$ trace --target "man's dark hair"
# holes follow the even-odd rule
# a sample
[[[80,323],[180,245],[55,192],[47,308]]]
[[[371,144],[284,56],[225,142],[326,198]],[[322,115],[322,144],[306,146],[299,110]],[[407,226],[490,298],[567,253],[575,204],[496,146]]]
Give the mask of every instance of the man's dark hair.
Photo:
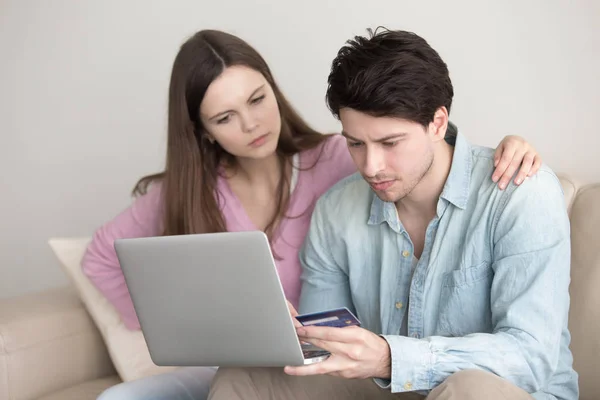
[[[346,107],[375,116],[385,116],[402,118],[419,123],[425,127],[431,122],[437,109],[444,105],[450,113],[453,94],[453,89],[447,66],[436,51],[422,38],[413,33],[399,30],[393,31],[385,29],[374,33],[369,29],[369,38],[357,36],[352,40],[347,41],[345,46],[341,48],[333,62],[329,77],[326,98],[329,109],[338,119],[340,109]]]

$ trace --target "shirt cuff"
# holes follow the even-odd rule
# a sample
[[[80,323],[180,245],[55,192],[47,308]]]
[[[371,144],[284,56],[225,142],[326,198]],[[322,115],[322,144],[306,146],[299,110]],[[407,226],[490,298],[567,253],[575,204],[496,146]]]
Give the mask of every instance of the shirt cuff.
[[[374,382],[381,388],[384,389],[390,389],[391,387],[391,380],[389,379],[377,378],[373,378]]]
[[[430,342],[425,340],[396,335],[381,335],[388,343],[391,353],[391,392],[393,393],[423,390],[431,390],[433,367],[436,357],[430,346]]]

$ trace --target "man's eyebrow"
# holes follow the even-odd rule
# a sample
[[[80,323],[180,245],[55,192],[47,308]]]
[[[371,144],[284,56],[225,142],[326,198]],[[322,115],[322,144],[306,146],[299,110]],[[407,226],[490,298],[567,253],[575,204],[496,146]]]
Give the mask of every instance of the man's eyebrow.
[[[356,141],[360,141],[359,140],[353,137],[346,132],[342,130],[341,135],[347,138],[348,139]]]
[[[395,139],[403,137],[407,135],[407,133],[401,132],[400,133],[396,133],[388,135],[382,138],[376,140],[375,142],[384,142]],[[346,132],[342,130],[341,134],[348,139],[355,141],[360,142],[361,140],[355,138],[350,135]]]

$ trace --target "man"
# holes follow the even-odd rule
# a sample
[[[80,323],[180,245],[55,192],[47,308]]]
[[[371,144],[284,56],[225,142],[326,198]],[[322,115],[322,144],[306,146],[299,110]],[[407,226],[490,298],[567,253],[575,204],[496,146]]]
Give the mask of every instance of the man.
[[[578,399],[577,375],[572,367],[567,321],[569,304],[570,256],[569,224],[559,180],[546,166],[519,188],[512,184],[502,192],[489,178],[494,167],[492,149],[471,146],[461,134],[447,135],[453,89],[446,65],[424,39],[405,31],[383,31],[368,38],[358,37],[340,50],[333,62],[326,99],[333,114],[340,119],[350,152],[360,173],[337,184],[318,201],[301,256],[304,271],[300,312],[309,312],[344,306],[354,310],[364,326],[343,328],[298,327],[299,338],[328,350],[333,354],[324,362],[307,366],[272,369],[223,369],[217,374],[210,398],[283,398],[346,399],[350,398],[449,399]]]

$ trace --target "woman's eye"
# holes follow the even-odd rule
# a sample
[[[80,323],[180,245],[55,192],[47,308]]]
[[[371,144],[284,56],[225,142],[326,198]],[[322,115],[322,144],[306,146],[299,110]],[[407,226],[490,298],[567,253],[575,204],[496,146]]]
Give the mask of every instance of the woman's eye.
[[[252,99],[251,102],[253,104],[257,104],[261,102],[265,97],[265,95],[262,95],[262,96]]]

